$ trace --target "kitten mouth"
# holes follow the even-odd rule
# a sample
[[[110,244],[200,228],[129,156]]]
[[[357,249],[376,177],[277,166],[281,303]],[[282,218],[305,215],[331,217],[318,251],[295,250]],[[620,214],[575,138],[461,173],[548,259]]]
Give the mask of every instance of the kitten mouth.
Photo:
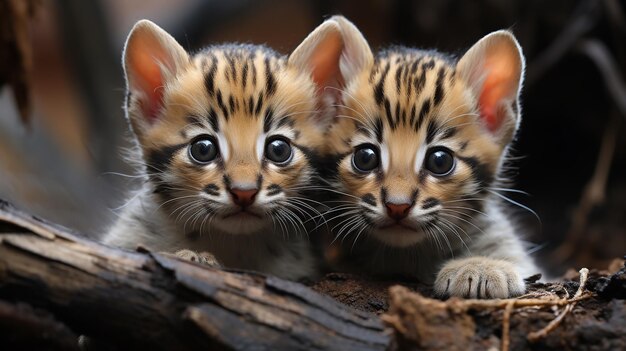
[[[222,219],[228,219],[226,218],[237,219],[243,219],[251,217],[259,218],[263,218],[260,215],[253,212],[248,209],[243,208],[238,210],[237,210],[222,216]]]
[[[397,229],[402,228],[406,230],[415,231],[417,231],[416,228],[411,226],[407,224],[402,221],[398,221],[380,226],[379,229]]]

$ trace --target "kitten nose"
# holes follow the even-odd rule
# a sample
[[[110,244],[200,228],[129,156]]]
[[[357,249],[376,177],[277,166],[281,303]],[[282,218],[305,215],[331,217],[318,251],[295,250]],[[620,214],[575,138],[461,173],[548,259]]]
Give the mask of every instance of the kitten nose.
[[[408,215],[409,211],[412,206],[412,204],[396,204],[387,202],[385,205],[387,209],[387,212],[388,216],[396,220],[400,220],[404,218]]]
[[[234,203],[239,206],[244,207],[250,206],[254,201],[256,195],[258,191],[257,189],[243,189],[233,188],[229,189]]]

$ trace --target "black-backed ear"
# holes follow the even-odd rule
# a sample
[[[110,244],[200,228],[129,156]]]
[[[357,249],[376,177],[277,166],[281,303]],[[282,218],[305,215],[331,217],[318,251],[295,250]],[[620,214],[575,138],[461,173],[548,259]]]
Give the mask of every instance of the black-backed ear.
[[[141,20],[134,25],[127,39],[123,54],[123,63],[127,86],[131,99],[128,113],[136,133],[140,133],[151,125],[159,118],[163,105],[163,96],[164,86],[189,64],[189,56],[173,37],[151,21]]]
[[[323,120],[332,120],[334,110],[331,106],[339,101],[341,94],[341,89],[351,82],[359,73],[373,64],[373,54],[364,37],[354,25],[342,16],[334,16],[324,22],[305,38],[303,42],[295,49],[289,57],[289,65],[308,73],[317,86],[322,114],[329,117]]]
[[[519,105],[519,96],[522,88],[525,65],[524,57],[520,46],[512,33],[508,31],[502,30],[486,35],[470,48],[457,64],[457,73],[468,84],[474,95],[478,100],[480,115],[487,129],[504,144],[510,143],[521,120]]]

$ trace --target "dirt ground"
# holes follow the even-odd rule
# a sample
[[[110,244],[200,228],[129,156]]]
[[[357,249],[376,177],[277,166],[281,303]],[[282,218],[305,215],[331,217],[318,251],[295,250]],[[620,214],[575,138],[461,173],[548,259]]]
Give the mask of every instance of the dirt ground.
[[[314,285],[313,289],[360,310],[372,312],[381,316],[388,326],[392,327],[397,338],[396,348],[402,350],[412,349],[435,350],[445,349],[464,350],[626,350],[626,268],[624,259],[617,259],[605,270],[590,270],[580,290],[580,273],[570,270],[559,282],[540,282],[537,276],[527,279],[528,293],[516,299],[484,301],[458,299],[454,298],[443,301],[431,297],[431,289],[426,285],[404,281],[375,281],[357,276],[333,273]]]

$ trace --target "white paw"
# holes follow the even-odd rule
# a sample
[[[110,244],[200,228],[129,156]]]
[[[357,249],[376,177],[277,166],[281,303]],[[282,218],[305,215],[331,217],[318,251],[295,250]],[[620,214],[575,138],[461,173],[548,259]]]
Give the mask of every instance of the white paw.
[[[210,253],[206,252],[197,252],[190,250],[184,249],[176,252],[175,256],[182,259],[214,267],[219,267],[221,266],[215,256]]]
[[[440,296],[452,296],[470,298],[507,298],[517,296],[525,293],[525,284],[523,279],[513,264],[507,261],[483,257],[470,257],[468,258],[451,260],[445,264],[438,274],[434,286],[435,293]]]

